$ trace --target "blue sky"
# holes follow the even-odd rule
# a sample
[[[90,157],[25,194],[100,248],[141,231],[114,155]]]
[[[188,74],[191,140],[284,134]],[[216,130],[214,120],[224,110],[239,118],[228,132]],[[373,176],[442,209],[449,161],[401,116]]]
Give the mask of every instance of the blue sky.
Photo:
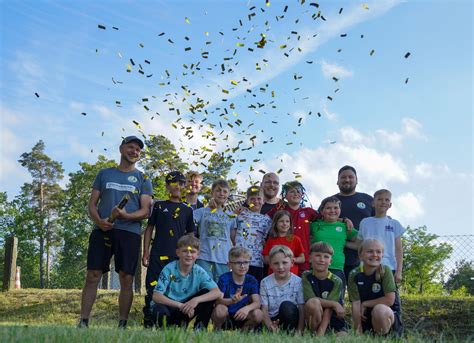
[[[77,170],[79,161],[93,162],[99,153],[117,159],[117,146],[122,136],[130,134],[165,134],[181,151],[183,158],[205,163],[204,152],[197,156],[190,154],[193,149],[221,151],[234,147],[242,140],[240,147],[253,149],[235,152],[234,158],[247,161],[234,164],[233,172],[242,190],[262,176],[257,170],[282,170],[281,179],[287,181],[300,174],[315,208],[324,197],[337,192],[336,173],[342,165],[353,164],[359,172],[359,191],[372,193],[379,188],[390,188],[394,194],[391,215],[406,225],[416,226],[425,224],[436,234],[473,234],[472,87],[472,5],[470,1],[394,1],[356,2],[318,1],[319,9],[309,1],[270,1],[269,6],[263,1],[20,1],[1,1],[0,128],[2,166],[0,170],[1,189],[13,197],[29,176],[17,162],[21,153],[28,151],[40,138],[45,141],[48,155],[63,163],[66,173]],[[197,97],[204,100],[208,114],[187,110]],[[186,137],[180,126],[193,128],[193,139]],[[262,38],[263,33],[267,42],[261,50],[254,44]],[[249,138],[256,135],[253,148]],[[323,18],[312,19],[320,11]],[[214,135],[205,138],[206,130]]]

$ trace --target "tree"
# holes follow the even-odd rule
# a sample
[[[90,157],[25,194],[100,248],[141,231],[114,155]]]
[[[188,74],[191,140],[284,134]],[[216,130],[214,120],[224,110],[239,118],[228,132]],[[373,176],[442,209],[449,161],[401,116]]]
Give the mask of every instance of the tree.
[[[63,245],[58,257],[58,262],[55,267],[55,278],[52,286],[60,288],[77,288],[81,286],[85,277],[86,263],[88,243],[88,238],[93,226],[88,214],[87,207],[88,202],[91,192],[93,182],[96,176],[101,169],[118,166],[114,160],[107,160],[104,156],[100,155],[95,163],[91,164],[84,162],[79,163],[81,169],[75,172],[69,174],[69,181],[66,187],[64,205],[61,210],[60,216],[63,229]]]
[[[438,237],[437,235],[428,233],[426,225],[415,229],[408,227],[404,236],[402,236],[404,251],[404,266],[403,287],[407,292],[422,293],[430,287],[436,285],[436,280],[440,280],[440,274],[443,268],[443,263],[450,255],[452,251],[452,247],[447,243],[442,243],[436,244],[435,241]]]
[[[188,169],[188,164],[183,162],[176,149],[169,139],[162,135],[155,136],[150,136],[150,138],[145,141],[146,148],[142,156],[140,163],[144,171],[151,179],[154,190],[155,199],[163,199],[167,197],[165,186],[164,176],[171,171],[177,170],[183,173]]]
[[[469,295],[474,295],[474,261],[468,261],[464,259],[456,262],[456,266],[454,270],[450,273],[448,279],[444,284],[444,288],[451,292],[457,290],[464,286]]]
[[[27,206],[38,214],[35,218],[31,218],[35,224],[34,231],[39,247],[39,266],[40,288],[44,288],[45,284],[45,280],[44,259],[46,254],[46,282],[49,283],[49,275],[52,249],[58,242],[58,236],[57,214],[61,205],[62,190],[57,182],[63,178],[64,171],[61,163],[53,160],[45,154],[45,143],[41,140],[32,148],[31,152],[23,153],[18,162],[29,171],[33,179],[32,183],[25,183],[22,187],[22,198],[28,202]]]

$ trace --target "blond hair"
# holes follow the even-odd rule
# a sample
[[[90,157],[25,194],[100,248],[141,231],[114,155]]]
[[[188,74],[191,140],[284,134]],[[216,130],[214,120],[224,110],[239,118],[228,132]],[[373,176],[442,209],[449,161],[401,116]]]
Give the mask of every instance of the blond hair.
[[[392,194],[389,190],[385,189],[380,189],[375,192],[373,198],[374,196],[374,199],[378,196],[382,194],[389,194],[390,198],[392,195]]]
[[[294,254],[290,248],[284,245],[276,245],[270,250],[269,257],[270,262],[276,254],[281,253],[286,257],[292,259],[293,259],[294,255]]]
[[[251,253],[247,248],[239,246],[234,246],[236,247],[232,247],[229,251],[228,256],[229,261],[230,261],[239,257],[245,256],[250,258],[251,257]]]
[[[200,250],[200,243],[199,239],[194,236],[190,234],[186,234],[179,239],[177,243],[177,249],[179,249],[185,247],[189,247],[193,248],[197,250]]]
[[[362,241],[358,249],[359,258],[361,256],[362,252],[364,252],[370,245],[375,244],[379,244],[382,248],[382,252],[384,251],[384,247],[383,243],[378,240],[374,239],[367,239]],[[376,281],[380,281],[383,277],[385,272],[384,267],[381,263],[377,268],[376,271]]]
[[[311,245],[310,249],[310,253],[326,253],[332,256],[333,256],[334,252],[333,248],[332,247],[329,243],[321,241],[319,242],[317,242]]]

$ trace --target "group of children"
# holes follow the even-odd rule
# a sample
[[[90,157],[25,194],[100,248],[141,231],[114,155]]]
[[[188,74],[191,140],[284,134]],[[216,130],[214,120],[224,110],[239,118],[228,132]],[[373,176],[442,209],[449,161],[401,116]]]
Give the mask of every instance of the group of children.
[[[282,330],[303,333],[306,324],[312,332],[322,335],[330,330],[341,334],[347,331],[343,304],[346,282],[352,309],[354,328],[357,332],[371,331],[382,334],[401,331],[400,308],[395,281],[401,278],[401,236],[403,229],[398,222],[387,216],[391,195],[387,190],[378,191],[374,197],[375,217],[363,220],[358,231],[347,218],[340,218],[340,202],[335,196],[324,199],[318,211],[303,206],[304,188],[297,180],[283,185],[282,201],[266,214],[260,214],[263,203],[261,187],[253,186],[248,189],[245,206],[236,213],[226,212],[225,207],[231,189],[225,180],[216,180],[211,189],[212,206],[193,209],[181,201],[181,194],[185,190],[186,178],[180,172],[172,172],[166,178],[166,186],[170,196],[169,200],[156,202],[145,233],[143,263],[148,269],[146,280],[147,290],[144,310],[145,326],[180,325],[194,320],[194,327],[207,327],[211,318],[215,329],[226,328],[257,329],[263,324],[271,332]],[[357,250],[362,264],[348,275],[344,274],[344,247]],[[151,236],[156,231],[151,249]]]

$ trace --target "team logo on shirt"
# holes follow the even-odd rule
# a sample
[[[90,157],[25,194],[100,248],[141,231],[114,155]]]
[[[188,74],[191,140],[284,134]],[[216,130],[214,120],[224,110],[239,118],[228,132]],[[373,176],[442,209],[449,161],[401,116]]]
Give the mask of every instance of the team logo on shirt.
[[[373,293],[377,293],[380,292],[381,288],[381,285],[378,283],[374,283],[372,286],[372,291]]]
[[[129,176],[127,179],[129,182],[136,183],[138,180],[135,176],[131,175],[133,176]]]
[[[328,291],[324,291],[322,294],[322,298],[325,299],[327,299],[329,292]]]
[[[342,230],[342,227],[339,226],[334,229],[338,232],[342,232],[343,228]]]
[[[365,209],[366,207],[365,203],[361,202],[358,202],[357,205],[358,208],[361,209]]]
[[[301,217],[299,218],[305,218],[305,213],[304,212],[300,212],[299,216]]]

